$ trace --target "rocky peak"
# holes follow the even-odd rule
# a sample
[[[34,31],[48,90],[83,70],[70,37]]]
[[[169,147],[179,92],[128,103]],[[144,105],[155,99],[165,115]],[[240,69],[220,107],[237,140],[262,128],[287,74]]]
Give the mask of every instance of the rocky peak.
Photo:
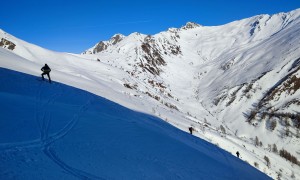
[[[110,46],[114,45],[118,43],[124,39],[125,37],[124,35],[120,34],[116,34],[109,39],[111,40],[105,41],[101,41],[98,43],[92,48],[84,52],[83,54],[95,54],[105,50]]]
[[[193,22],[187,22],[186,25],[182,26],[181,29],[186,29],[184,30],[196,28],[202,26],[198,24]]]
[[[16,45],[12,42],[4,38],[1,38],[0,45],[0,47],[2,47],[6,49],[13,50],[15,49]]]
[[[125,36],[121,34],[115,34],[115,35],[111,37],[110,41],[112,45],[114,45],[123,40]]]

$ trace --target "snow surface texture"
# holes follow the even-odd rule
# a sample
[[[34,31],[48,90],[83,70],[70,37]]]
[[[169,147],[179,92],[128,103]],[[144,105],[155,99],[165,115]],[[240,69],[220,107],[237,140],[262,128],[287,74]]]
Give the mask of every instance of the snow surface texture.
[[[156,116],[184,131],[188,131],[189,126],[194,128],[194,135],[219,146],[233,154],[237,151],[241,152],[242,159],[273,178],[279,177],[283,179],[300,178],[300,167],[279,156],[279,152],[273,152],[272,148],[275,144],[279,150],[284,149],[300,159],[299,123],[300,95],[300,67],[300,9],[291,12],[272,15],[261,15],[219,26],[207,27],[191,23],[181,28],[171,28],[166,31],[152,36],[135,33],[128,36],[117,34],[107,41],[103,41],[81,54],[59,53],[50,51],[18,39],[0,30],[0,59],[0,67],[6,68],[33,75],[39,76],[41,67],[46,63],[52,68],[51,76],[54,81],[59,82],[91,92],[131,109]],[[265,157],[269,157],[270,165],[266,163]]]
[[[266,175],[223,150],[215,146],[178,129],[155,117],[134,111],[128,109],[110,101],[85,91],[81,90],[55,82],[51,84],[34,76],[0,68],[1,80],[0,97],[1,101],[0,142],[0,179],[135,179],[250,179],[269,179]]]

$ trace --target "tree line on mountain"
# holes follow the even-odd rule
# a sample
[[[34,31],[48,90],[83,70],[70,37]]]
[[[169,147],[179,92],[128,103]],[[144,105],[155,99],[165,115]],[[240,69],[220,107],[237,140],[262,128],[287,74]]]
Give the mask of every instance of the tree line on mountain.
[[[277,146],[276,144],[270,145],[269,143],[268,147],[269,151],[271,151],[276,154],[279,153],[280,156],[293,163],[294,164],[295,164],[300,166],[300,161],[298,161],[298,159],[293,155],[291,153],[284,149],[282,149],[278,151]],[[262,147],[263,145],[261,141],[258,140],[260,139],[256,136],[254,140],[254,145],[258,147]],[[268,167],[270,166],[270,161],[268,157],[266,155],[264,158]]]

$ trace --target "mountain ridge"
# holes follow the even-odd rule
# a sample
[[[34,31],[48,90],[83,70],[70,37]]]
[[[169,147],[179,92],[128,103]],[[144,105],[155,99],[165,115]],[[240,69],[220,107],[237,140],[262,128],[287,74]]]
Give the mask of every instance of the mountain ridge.
[[[294,115],[300,111],[292,112],[299,108],[298,103],[299,95],[298,86],[295,86],[295,93],[289,99],[282,96],[278,102],[282,102],[283,106],[271,105],[275,108],[271,111],[257,110],[261,108],[266,109],[269,107],[255,106],[269,89],[273,87],[279,88],[277,84],[284,77],[298,82],[298,70],[291,76],[288,71],[300,56],[298,43],[300,31],[299,17],[300,13],[299,9],[291,12],[271,15],[260,15],[226,24],[221,26],[207,27],[203,26],[190,29],[173,28],[168,31],[161,32],[152,36],[146,36],[140,47],[136,46],[135,50],[125,52],[118,62],[122,59],[129,64],[135,64],[135,59],[140,59],[136,66],[127,66],[124,62],[123,70],[127,68],[128,73],[135,77],[141,76],[140,81],[144,78],[155,79],[165,87],[171,87],[147,95],[163,103],[167,103],[176,110],[196,118],[196,122],[204,122],[209,120],[205,116],[214,121],[216,127],[226,126],[227,130],[239,137],[247,136],[250,140],[259,137],[266,148],[271,145],[275,144],[283,138],[287,142],[280,145],[280,148],[288,148],[295,155],[300,152],[295,146],[286,143],[294,140],[298,145],[299,129],[299,117]],[[106,60],[100,57],[115,56],[114,51],[123,47],[119,44],[114,47],[94,55],[99,57],[106,64]],[[269,140],[262,136],[264,130],[274,132],[274,137]],[[287,117],[290,125],[288,129],[281,121],[282,117]],[[273,130],[269,125],[277,121],[277,129]],[[253,130],[259,136],[248,137]],[[161,59],[165,63],[155,63],[157,59]],[[135,89],[139,89],[139,85],[132,83]],[[249,124],[241,126],[241,120]],[[164,98],[165,94],[169,94],[169,98]],[[183,85],[175,85],[176,81]],[[115,65],[111,60],[108,64]],[[176,67],[169,67],[177,63]],[[176,78],[169,78],[172,74]],[[292,104],[287,107],[283,104]],[[280,115],[284,108],[285,113]],[[144,82],[149,86],[151,83]],[[148,67],[144,68],[147,62]]]

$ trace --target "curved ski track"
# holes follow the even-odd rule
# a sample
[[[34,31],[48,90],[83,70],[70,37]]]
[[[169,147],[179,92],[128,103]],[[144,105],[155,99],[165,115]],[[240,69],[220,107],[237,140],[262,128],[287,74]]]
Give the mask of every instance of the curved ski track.
[[[62,159],[58,157],[54,150],[51,146],[54,142],[61,139],[69,133],[75,126],[81,116],[88,108],[92,101],[92,99],[88,99],[86,103],[81,106],[78,113],[74,114],[72,119],[61,129],[53,134],[49,134],[49,129],[52,119],[50,112],[47,111],[47,106],[52,105],[62,94],[61,84],[57,86],[61,88],[59,91],[51,96],[44,103],[42,100],[43,86],[42,88],[43,81],[39,86],[36,98],[35,111],[35,120],[39,127],[40,135],[40,139],[26,141],[14,143],[4,143],[0,144],[0,151],[7,151],[15,149],[23,149],[40,147],[44,154],[56,164],[65,171],[70,174],[80,179],[101,179],[99,180],[105,179],[94,175],[90,174],[81,170],[74,168],[66,164]]]

